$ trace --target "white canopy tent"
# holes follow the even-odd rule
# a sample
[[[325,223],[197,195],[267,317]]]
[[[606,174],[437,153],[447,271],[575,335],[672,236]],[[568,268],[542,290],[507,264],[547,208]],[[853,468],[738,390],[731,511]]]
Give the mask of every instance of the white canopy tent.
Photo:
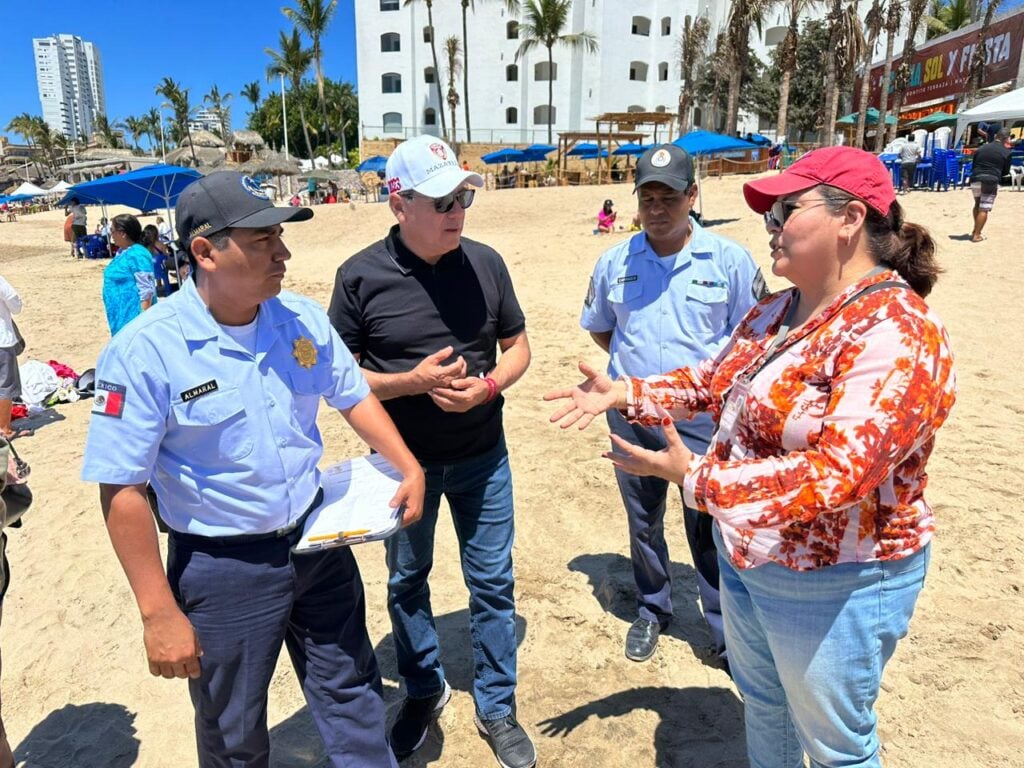
[[[31,195],[35,196],[48,194],[47,190],[45,190],[27,181],[21,184],[18,188],[11,193],[12,196],[17,195]]]
[[[970,109],[958,114],[955,139],[954,143],[959,142],[969,124],[981,121],[998,121],[1004,123],[1017,119],[1024,120],[1024,88],[1020,88],[992,98]]]

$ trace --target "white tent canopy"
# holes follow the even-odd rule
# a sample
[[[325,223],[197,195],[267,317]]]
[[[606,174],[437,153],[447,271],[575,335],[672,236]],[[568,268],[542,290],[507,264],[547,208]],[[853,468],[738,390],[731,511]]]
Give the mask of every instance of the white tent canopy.
[[[27,181],[21,184],[11,195],[45,195],[49,193],[45,190]]]
[[[970,109],[958,114],[955,143],[960,141],[966,128],[969,124],[981,121],[995,121],[1004,122],[1016,119],[1024,119],[1024,87],[992,98]]]
[[[47,191],[51,194],[57,193],[61,193],[71,188],[71,184],[64,180],[60,180],[52,187]]]

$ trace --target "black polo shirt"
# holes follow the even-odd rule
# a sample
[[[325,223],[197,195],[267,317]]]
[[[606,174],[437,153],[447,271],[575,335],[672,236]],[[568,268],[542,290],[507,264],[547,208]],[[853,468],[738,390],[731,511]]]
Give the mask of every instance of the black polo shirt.
[[[525,320],[503,260],[494,249],[463,237],[459,248],[444,255],[434,266],[414,255],[402,242],[396,224],[387,237],[349,258],[338,270],[328,316],[342,339],[367,370],[383,373],[407,373],[428,356],[449,345],[455,350],[451,361],[462,355],[466,360],[469,376],[487,375],[496,365],[498,340],[516,336],[525,329]],[[502,437],[502,396],[464,413],[444,413],[427,394],[389,399],[383,403],[413,454],[424,462],[453,462],[477,456],[493,448]]]

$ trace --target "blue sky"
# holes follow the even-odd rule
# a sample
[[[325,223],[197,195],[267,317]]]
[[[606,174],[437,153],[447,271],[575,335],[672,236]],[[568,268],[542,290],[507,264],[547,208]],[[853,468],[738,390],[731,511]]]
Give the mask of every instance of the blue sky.
[[[99,46],[102,59],[108,115],[112,120],[140,114],[161,102],[153,89],[167,75],[189,88],[191,101],[198,104],[214,83],[223,92],[232,92],[232,124],[243,128],[250,103],[238,95],[243,84],[258,79],[265,94],[271,86],[266,83],[265,72],[268,59],[263,48],[276,48],[279,30],[291,31],[291,24],[279,10],[286,5],[295,5],[291,0],[169,0],[159,3],[132,3],[108,0],[19,0],[3,5],[4,40],[3,73],[0,77],[0,133],[14,116],[23,113],[42,114],[36,83],[31,39],[64,33],[74,34]],[[325,76],[355,82],[356,70],[353,0],[339,0],[337,13],[327,36],[323,40]],[[9,136],[19,143],[22,137]]]

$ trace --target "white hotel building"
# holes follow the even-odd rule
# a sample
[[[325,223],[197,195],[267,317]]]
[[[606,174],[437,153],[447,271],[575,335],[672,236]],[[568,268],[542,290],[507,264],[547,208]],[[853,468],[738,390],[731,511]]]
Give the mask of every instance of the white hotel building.
[[[43,118],[51,128],[76,141],[88,141],[95,130],[96,117],[105,114],[105,98],[100,54],[96,46],[74,35],[62,34],[33,40],[33,44],[37,83]]]
[[[711,23],[710,46],[726,22],[729,0],[574,0],[567,33],[592,32],[600,47],[594,55],[556,45],[554,49],[553,132],[594,131],[593,117],[608,112],[676,112],[680,88],[679,44],[685,17],[707,16]],[[405,5],[404,0],[355,0],[360,138],[403,138],[424,133],[441,134],[440,108],[450,120],[447,105],[438,101],[429,42],[427,8],[422,0]],[[517,62],[516,55],[519,43],[516,17],[509,17],[501,1],[478,2],[468,18],[471,136],[474,143],[530,143],[547,141],[548,79],[547,50],[542,45]],[[433,14],[442,93],[448,88],[443,41],[452,34],[462,39],[461,3],[434,1]],[[752,40],[755,53],[767,63],[769,50],[783,40],[789,20],[785,7],[772,8],[760,39]],[[455,83],[462,100],[456,114],[459,141],[466,140],[462,76]],[[741,131],[758,131],[757,117],[741,114]],[[708,127],[698,105],[692,121],[696,127]]]

